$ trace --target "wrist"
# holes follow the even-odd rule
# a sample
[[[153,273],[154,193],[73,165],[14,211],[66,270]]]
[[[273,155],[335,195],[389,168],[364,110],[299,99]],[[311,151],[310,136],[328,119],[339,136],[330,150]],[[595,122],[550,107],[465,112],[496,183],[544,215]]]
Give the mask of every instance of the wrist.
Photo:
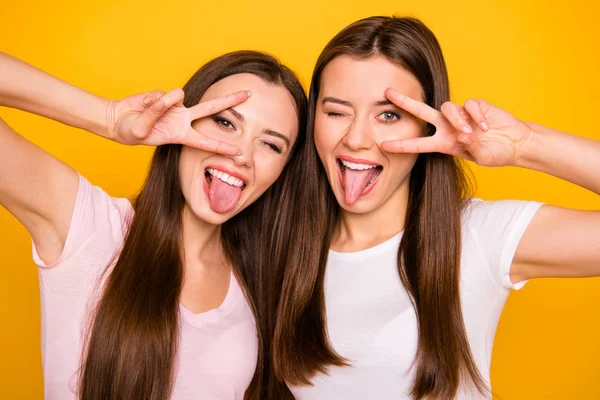
[[[80,128],[84,129],[96,135],[112,140],[114,135],[113,132],[115,109],[116,102],[108,99],[93,95],[89,100],[89,102],[85,108],[85,112],[80,115],[82,119]]]
[[[540,128],[540,126],[534,123],[524,122],[524,123],[528,130],[518,147],[517,156],[515,159],[514,166],[529,169],[539,170],[542,162],[544,159],[544,145],[545,137]]]
[[[112,141],[118,142],[118,137],[116,134],[116,120],[117,106],[118,102],[115,100],[104,99],[105,101],[104,110],[105,110],[104,114],[103,125],[101,126],[102,132],[102,136]]]

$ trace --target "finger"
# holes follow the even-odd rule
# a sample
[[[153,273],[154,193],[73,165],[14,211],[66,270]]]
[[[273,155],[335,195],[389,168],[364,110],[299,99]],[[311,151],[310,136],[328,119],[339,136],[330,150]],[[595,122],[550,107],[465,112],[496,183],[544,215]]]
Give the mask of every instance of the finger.
[[[444,152],[442,144],[438,138],[434,136],[424,137],[409,139],[385,141],[381,143],[381,148],[385,151],[393,153],[421,153]]]
[[[423,102],[415,100],[391,88],[388,88],[385,93],[386,98],[399,107],[407,111],[413,115],[421,119],[434,125],[435,126],[439,121],[441,113]]]
[[[466,160],[474,162],[475,161],[473,156],[467,151],[465,150],[461,150],[463,151],[459,151],[456,155]]]
[[[147,107],[162,96],[164,95],[164,91],[160,90],[156,90],[145,93],[143,96],[143,101],[142,99],[143,105]]]
[[[459,131],[464,133],[469,134],[473,132],[473,130],[465,117],[462,107],[455,103],[449,101],[444,103],[441,107],[441,111],[444,117],[449,121],[453,128]]]
[[[191,127],[181,144],[200,149],[206,151],[226,155],[235,156],[243,154],[241,150],[235,146],[224,142],[213,139],[196,131]]]
[[[247,100],[251,96],[251,92],[244,90],[222,97],[200,103],[190,108],[191,115],[193,120],[209,116],[239,104]]]
[[[137,137],[140,138],[146,137],[151,131],[156,122],[161,118],[168,109],[182,100],[184,95],[182,89],[173,89],[163,95],[148,107],[140,115],[135,121],[132,127],[132,134]]]
[[[471,99],[466,101],[464,107],[466,111],[473,120],[479,126],[481,130],[485,132],[489,129],[489,125],[487,120],[482,110],[481,104],[481,100],[473,100]]]

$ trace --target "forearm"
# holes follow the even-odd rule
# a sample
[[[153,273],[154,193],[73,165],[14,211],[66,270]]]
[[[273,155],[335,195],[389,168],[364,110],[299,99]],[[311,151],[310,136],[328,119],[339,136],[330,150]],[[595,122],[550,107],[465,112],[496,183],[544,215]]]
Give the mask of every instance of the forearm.
[[[558,131],[538,124],[528,123],[532,131],[528,141],[523,146],[517,160],[516,166],[537,170],[571,182],[594,192],[600,195],[600,142]]]
[[[109,100],[94,95],[71,85],[24,62],[4,53],[0,52],[0,105],[19,109],[40,115],[74,127],[81,128],[103,137],[108,137],[107,116]]]

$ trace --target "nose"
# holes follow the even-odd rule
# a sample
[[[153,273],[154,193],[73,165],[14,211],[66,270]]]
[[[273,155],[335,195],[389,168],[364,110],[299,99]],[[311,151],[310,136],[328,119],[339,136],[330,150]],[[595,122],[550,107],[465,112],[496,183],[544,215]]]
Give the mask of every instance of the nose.
[[[371,133],[371,130],[366,119],[368,118],[356,117],[351,124],[347,133],[343,138],[343,142],[352,150],[356,151],[366,149],[370,149],[373,147],[374,143]]]
[[[243,167],[251,167],[254,147],[253,142],[250,138],[244,138],[244,139],[236,141],[235,144],[242,152],[242,155],[228,156],[228,157],[233,160],[236,166]]]

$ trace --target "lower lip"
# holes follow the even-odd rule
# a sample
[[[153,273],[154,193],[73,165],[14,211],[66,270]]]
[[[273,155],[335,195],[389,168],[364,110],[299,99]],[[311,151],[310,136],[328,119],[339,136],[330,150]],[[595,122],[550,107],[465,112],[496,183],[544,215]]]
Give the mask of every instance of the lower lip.
[[[358,198],[368,195],[373,189],[377,183],[383,171],[380,171],[380,172],[376,178],[368,187]],[[336,162],[338,171],[338,175],[343,192],[344,190],[345,192],[345,185],[343,177],[339,163]]]

